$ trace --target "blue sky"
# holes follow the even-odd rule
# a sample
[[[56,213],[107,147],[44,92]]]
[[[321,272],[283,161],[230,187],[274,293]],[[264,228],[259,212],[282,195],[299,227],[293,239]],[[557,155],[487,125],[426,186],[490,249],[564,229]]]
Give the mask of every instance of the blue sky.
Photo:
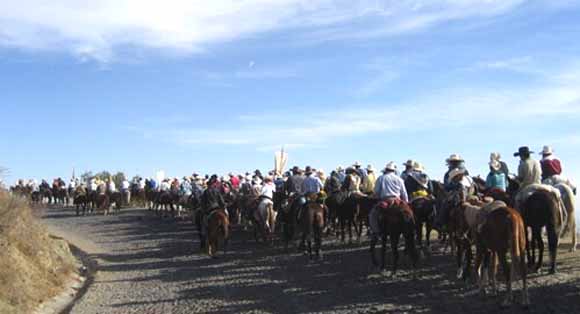
[[[472,173],[486,175],[489,152],[499,151],[514,171],[518,161],[510,155],[521,145],[530,145],[536,152],[545,144],[553,145],[569,177],[580,177],[580,39],[580,1],[479,1],[461,0],[435,1],[220,1],[170,1],[98,0],[89,5],[70,0],[39,1],[23,0],[17,2],[0,0],[0,165],[10,169],[9,183],[18,178],[68,176],[72,172],[109,170],[151,176],[160,168],[171,175],[271,169],[274,150],[285,144],[291,165],[310,165],[326,169],[359,161],[382,168],[389,160],[419,159],[434,178],[440,178],[445,170],[444,158],[456,152],[464,156]]]

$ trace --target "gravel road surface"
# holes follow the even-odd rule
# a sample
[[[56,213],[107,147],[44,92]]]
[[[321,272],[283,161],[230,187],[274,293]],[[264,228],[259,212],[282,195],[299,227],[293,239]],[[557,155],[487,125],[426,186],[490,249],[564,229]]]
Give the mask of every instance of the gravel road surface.
[[[452,256],[442,253],[435,244],[432,255],[421,259],[416,279],[412,278],[407,258],[402,258],[402,270],[395,278],[371,269],[367,243],[341,244],[330,238],[325,239],[323,261],[309,261],[304,255],[293,252],[287,254],[279,246],[269,247],[254,242],[248,232],[234,229],[227,256],[214,259],[198,254],[199,245],[192,222],[158,218],[148,211],[136,209],[125,210],[118,216],[92,216],[76,217],[72,209],[46,209],[42,219],[52,232],[57,233],[85,251],[99,263],[93,284],[72,308],[71,313],[120,313],[124,314],[201,313],[471,313],[580,313],[580,253],[568,253],[570,239],[565,239],[559,250],[559,274],[549,276],[546,272],[530,275],[530,290],[531,308],[525,312],[517,305],[502,311],[499,306],[501,298],[493,297],[480,298],[475,287],[456,281]],[[515,296],[519,296],[520,283],[517,283]],[[501,285],[502,293],[506,286]]]

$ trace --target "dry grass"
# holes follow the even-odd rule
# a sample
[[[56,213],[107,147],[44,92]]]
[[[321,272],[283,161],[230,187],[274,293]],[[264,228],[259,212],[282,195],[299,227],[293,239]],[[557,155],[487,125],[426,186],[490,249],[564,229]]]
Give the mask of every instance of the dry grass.
[[[75,268],[74,259],[70,252],[68,245],[64,241],[52,239],[42,225],[34,218],[28,205],[23,201],[0,191],[0,313],[30,313],[42,302],[56,295]]]

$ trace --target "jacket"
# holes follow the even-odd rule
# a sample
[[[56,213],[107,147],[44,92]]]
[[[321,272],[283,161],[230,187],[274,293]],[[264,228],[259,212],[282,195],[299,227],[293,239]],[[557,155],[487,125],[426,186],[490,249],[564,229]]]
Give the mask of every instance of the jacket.
[[[530,157],[525,160],[521,160],[518,169],[518,174],[517,178],[520,182],[520,190],[532,184],[540,184],[541,182],[542,172],[540,163]]]

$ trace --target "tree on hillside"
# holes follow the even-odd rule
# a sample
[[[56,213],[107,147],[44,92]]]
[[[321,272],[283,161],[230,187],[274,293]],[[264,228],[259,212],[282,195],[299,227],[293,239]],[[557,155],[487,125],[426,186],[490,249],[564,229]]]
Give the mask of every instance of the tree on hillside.
[[[124,173],[119,171],[114,175],[112,177],[113,181],[117,187],[120,187],[122,182],[126,179],[126,177]]]
[[[91,178],[95,177],[94,176],[92,171],[87,171],[83,173],[82,173],[80,177],[81,181],[84,182],[88,182]]]

